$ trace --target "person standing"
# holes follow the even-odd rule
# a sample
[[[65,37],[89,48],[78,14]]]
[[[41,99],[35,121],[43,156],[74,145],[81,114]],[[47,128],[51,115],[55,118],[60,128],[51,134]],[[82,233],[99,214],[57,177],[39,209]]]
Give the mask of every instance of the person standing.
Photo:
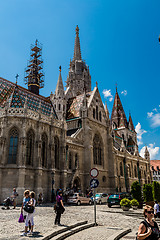
[[[157,201],[155,199],[154,210],[154,216],[155,218],[159,217],[159,205]]]
[[[17,191],[16,193],[16,188],[13,188],[13,191],[11,196],[13,203],[13,207],[14,205],[13,209],[17,208],[16,207],[16,199],[18,195]]]
[[[58,194],[56,198],[56,212],[55,225],[59,224],[58,225],[60,226],[61,224],[60,223],[61,215],[64,211],[65,210],[64,207],[62,197],[62,190],[60,190],[59,189]]]
[[[140,224],[138,231],[137,239],[140,240],[146,239],[149,240],[158,240],[159,238],[159,229],[157,224],[154,220],[153,222],[154,212],[154,211],[152,207],[150,206],[148,206],[147,209],[146,208],[144,212],[145,218]]]
[[[22,235],[21,233],[21,236],[26,236],[27,234],[27,233],[29,222],[30,220],[31,226],[31,232],[29,233],[33,234],[34,220],[35,207],[36,203],[35,197],[35,193],[32,191],[30,194],[30,200],[28,204],[29,205],[34,207],[34,209],[33,213],[27,213],[26,219],[25,222],[25,231]]]

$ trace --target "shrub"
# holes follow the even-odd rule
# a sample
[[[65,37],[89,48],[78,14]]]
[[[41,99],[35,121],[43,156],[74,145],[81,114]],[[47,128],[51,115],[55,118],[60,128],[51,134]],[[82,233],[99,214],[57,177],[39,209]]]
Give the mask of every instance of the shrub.
[[[132,199],[134,200],[131,200],[131,206],[139,206],[139,203],[136,199]]]
[[[131,188],[131,192],[133,199],[136,199],[139,203],[142,202],[142,198],[141,187],[138,181],[136,181],[132,183]]]
[[[143,189],[143,194],[144,200],[145,202],[152,201],[153,201],[152,186],[152,184],[144,184]]]
[[[121,206],[128,207],[130,208],[131,206],[131,201],[129,199],[125,198],[121,200],[120,203]]]
[[[158,182],[154,181],[152,185],[152,187],[153,199],[158,201],[159,203],[160,201],[160,184]]]

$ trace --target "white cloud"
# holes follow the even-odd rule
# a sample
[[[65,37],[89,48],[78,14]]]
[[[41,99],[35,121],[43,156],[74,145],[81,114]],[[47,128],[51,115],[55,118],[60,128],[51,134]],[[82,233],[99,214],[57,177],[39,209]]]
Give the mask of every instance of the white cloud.
[[[155,142],[153,145],[152,143],[147,146],[148,150],[150,154],[150,159],[153,160],[154,160],[156,156],[159,152],[159,147],[153,147],[155,146]],[[140,150],[140,154],[143,158],[144,157],[145,149],[146,147],[145,146]]]
[[[154,107],[153,111],[158,112],[156,107],[155,109]]]
[[[127,94],[127,90],[124,90],[120,93],[123,94],[125,97]]]
[[[137,135],[138,145],[139,145],[143,144],[142,137],[143,134],[147,132],[146,130],[145,132],[145,130],[141,128],[141,123],[140,125],[139,121],[135,128],[136,133],[137,131]]]
[[[152,117],[153,113],[154,112],[147,112],[147,114],[149,118]]]
[[[159,127],[160,125],[160,113],[155,113],[157,114],[153,114],[151,117],[151,126],[154,127]]]
[[[102,93],[103,93],[105,98],[109,98],[110,103],[113,99],[113,95],[111,93],[111,89],[107,90],[108,89],[104,89]]]

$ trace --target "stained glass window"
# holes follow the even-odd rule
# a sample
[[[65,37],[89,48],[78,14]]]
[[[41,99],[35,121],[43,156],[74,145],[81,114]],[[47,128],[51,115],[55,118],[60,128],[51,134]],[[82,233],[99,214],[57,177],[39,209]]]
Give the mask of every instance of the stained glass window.
[[[93,141],[93,156],[94,164],[101,165],[103,164],[103,144],[101,138],[98,134],[95,134]]]
[[[17,157],[18,143],[18,130],[15,128],[14,128],[10,131],[9,136],[9,151],[8,160],[8,164],[16,164]]]

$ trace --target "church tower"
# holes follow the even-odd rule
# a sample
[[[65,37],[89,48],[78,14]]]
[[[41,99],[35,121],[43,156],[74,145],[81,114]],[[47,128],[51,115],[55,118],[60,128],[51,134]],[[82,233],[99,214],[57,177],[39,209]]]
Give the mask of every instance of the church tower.
[[[64,88],[62,80],[61,71],[61,65],[59,68],[59,76],[56,88],[55,93],[52,98],[52,101],[58,117],[58,119],[62,119],[61,120],[65,117],[66,110],[66,106],[65,95]]]
[[[116,86],[116,92],[113,107],[111,117],[112,135],[114,136],[115,140],[120,146],[121,150],[122,149],[122,145],[126,147],[126,150],[130,152],[132,154],[138,154],[137,136],[135,130],[131,116],[130,114],[128,122],[122,105]]]
[[[144,158],[149,161],[150,160],[150,156],[147,146],[145,148]]]
[[[38,42],[38,40],[36,40],[35,44],[36,45],[31,47],[31,54],[29,63],[25,71],[25,84],[29,85],[28,86],[28,90],[32,91],[31,92],[36,94],[39,95],[39,89],[44,87],[44,75],[42,71],[42,64],[43,62],[41,58],[42,54],[42,48]]]
[[[86,92],[90,92],[91,90],[91,77],[89,72],[89,68],[86,64],[84,60],[82,60],[81,53],[80,45],[79,32],[79,28],[77,24],[76,31],[75,43],[74,50],[74,54],[72,62],[71,60],[70,63],[69,74],[67,78],[66,85],[66,99],[77,96],[84,93],[84,89]]]

